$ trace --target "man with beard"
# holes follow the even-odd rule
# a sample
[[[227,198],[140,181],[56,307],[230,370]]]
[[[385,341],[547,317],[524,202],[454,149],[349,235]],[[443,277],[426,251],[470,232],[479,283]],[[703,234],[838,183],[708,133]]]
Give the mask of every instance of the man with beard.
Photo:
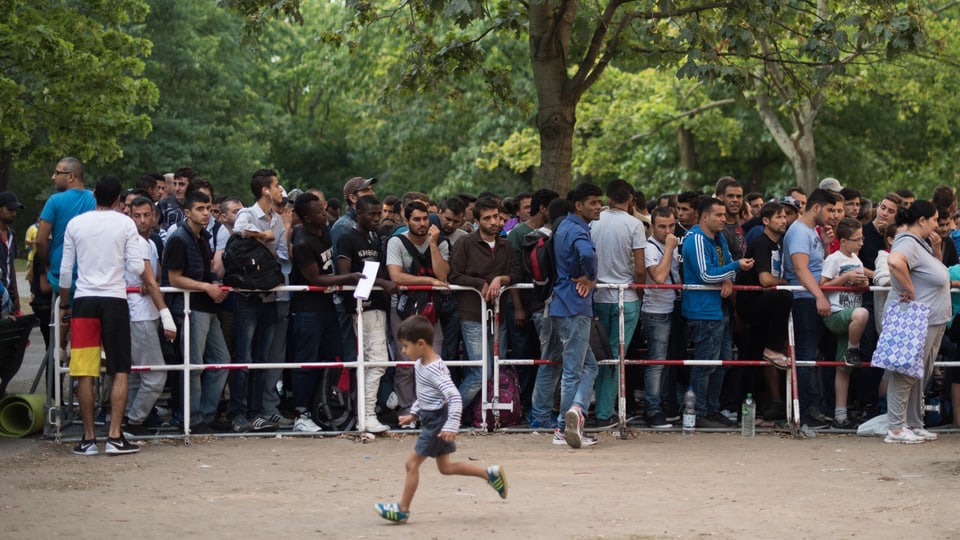
[[[178,168],[174,174],[170,186],[172,193],[167,197],[159,201],[157,205],[160,212],[160,228],[165,229],[184,220],[185,216],[184,200],[189,182],[198,175],[192,167],[186,166]]]
[[[49,198],[40,215],[37,237],[37,263],[42,267],[48,267],[48,279],[56,295],[59,289],[60,270],[64,235],[68,222],[76,216],[94,209],[96,205],[93,193],[85,189],[83,164],[77,158],[65,157],[58,162],[52,177],[57,192]]]
[[[386,245],[386,265],[390,280],[399,285],[411,286],[426,285],[437,287],[447,287],[446,279],[449,273],[449,242],[439,242],[440,228],[430,224],[427,206],[419,201],[411,201],[404,207],[403,214],[408,230],[390,238]],[[416,397],[413,367],[396,367],[394,381],[398,402],[398,415],[407,415]],[[421,304],[428,298],[438,297],[438,292],[410,291],[399,294],[396,318],[391,325],[395,334],[401,320],[420,312],[422,305],[417,311],[409,310],[408,304],[419,300]],[[440,332],[435,332],[434,350],[440,350]],[[403,356],[402,352],[398,355],[400,361],[416,361]],[[406,317],[399,314],[403,309]]]
[[[763,415],[768,420],[782,419],[785,411],[776,368],[783,369],[788,368],[788,360],[784,353],[786,346],[787,324],[792,304],[792,292],[778,290],[760,291],[739,291],[736,309],[741,318],[751,326],[747,350],[743,351],[742,357],[755,358],[761,355],[773,366],[764,370],[763,377],[770,399]],[[748,245],[746,256],[755,260],[753,269],[739,273],[736,285],[758,285],[769,287],[788,284],[783,277],[781,240],[787,229],[786,203],[768,202],[761,207],[762,233]]]
[[[809,196],[805,212],[788,230],[784,238],[784,253],[783,257],[784,275],[789,285],[802,286],[805,290],[793,292],[793,304],[792,311],[795,327],[796,361],[815,361],[823,326],[821,318],[830,314],[830,304],[819,285],[825,255],[821,235],[817,235],[816,228],[828,225],[834,214],[842,212],[842,199],[840,195],[823,189],[816,189]],[[829,420],[821,410],[819,385],[816,375],[816,367],[799,367],[797,371],[802,415],[800,419],[812,429],[823,428],[829,426]]]
[[[12,309],[14,313],[20,312],[20,305],[14,261],[18,254],[16,233],[12,226],[18,210],[24,208],[22,204],[13,192],[0,192],[0,283],[7,291],[12,304]]]

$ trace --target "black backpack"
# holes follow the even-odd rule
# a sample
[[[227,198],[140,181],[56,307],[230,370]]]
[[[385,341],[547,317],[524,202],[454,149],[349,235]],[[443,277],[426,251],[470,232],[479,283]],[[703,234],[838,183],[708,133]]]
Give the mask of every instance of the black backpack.
[[[222,258],[224,270],[224,284],[231,287],[254,290],[269,290],[284,283],[284,278],[277,259],[264,244],[257,240],[236,235],[232,235],[226,245]]]
[[[433,291],[425,290],[404,291],[399,294],[397,304],[397,312],[402,321],[416,314],[423,314],[432,322],[436,323],[436,318],[433,305]],[[405,234],[396,235],[401,241],[413,260],[412,266],[407,273],[418,276],[426,276],[435,277],[429,250],[425,253],[421,253],[415,245],[409,240]]]
[[[551,236],[539,230],[535,230],[523,236],[522,243],[522,265],[525,276],[534,284],[533,293],[538,300],[543,302],[550,297],[556,278],[556,270],[554,250]]]

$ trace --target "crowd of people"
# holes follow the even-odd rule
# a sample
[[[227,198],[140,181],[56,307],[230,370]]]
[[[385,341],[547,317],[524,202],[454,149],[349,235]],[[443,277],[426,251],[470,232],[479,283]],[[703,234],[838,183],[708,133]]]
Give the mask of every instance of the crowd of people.
[[[937,355],[954,358],[960,325],[949,325],[958,310],[943,291],[960,284],[955,192],[945,185],[921,201],[907,190],[886,194],[876,203],[830,177],[811,193],[795,187],[775,198],[748,192],[733,177],[720,178],[713,193],[666,194],[648,202],[643,192],[618,178],[601,187],[583,182],[564,195],[545,189],[508,196],[493,193],[463,194],[436,202],[420,191],[378,199],[378,179],[355,177],[345,182],[339,201],[316,189],[284,191],[274,170],[261,169],[250,176],[250,207],[234,194],[221,194],[191,167],[145,175],[125,190],[117,178],[105,176],[89,191],[80,160],[68,157],[58,161],[52,179],[58,191],[45,204],[32,235],[31,306],[40,317],[50,317],[53,295],[60,295],[60,311],[54,319],[70,329],[70,370],[76,378],[85,436],[74,452],[87,455],[99,452],[95,442],[96,406],[109,418],[108,454],[136,451],[123,434],[147,435],[165,423],[185,429],[181,381],[160,371],[130,371],[130,366],[180,364],[186,348],[191,362],[204,364],[354,361],[359,348],[370,362],[408,361],[395,334],[402,320],[423,314],[435,327],[433,348],[442,359],[486,361],[492,374],[493,327],[483,323],[482,311],[501,301],[501,357],[551,360],[550,364],[516,366],[528,427],[554,430],[553,443],[578,448],[598,442],[584,427],[609,425],[617,414],[619,369],[596,361],[620,355],[619,291],[597,284],[712,285],[704,288],[628,288],[623,291],[623,353],[630,359],[764,359],[768,367],[628,365],[627,413],[655,429],[667,429],[680,419],[679,398],[689,385],[695,390],[697,428],[735,427],[738,405],[748,391],[759,398],[762,420],[773,422],[784,419],[783,371],[790,368],[786,320],[793,314],[796,361],[836,360],[842,368],[798,367],[802,421],[810,427],[848,429],[887,410],[890,428],[885,441],[913,443],[937,438],[924,425],[922,398],[934,375],[932,364]],[[190,372],[190,432],[322,431],[310,409],[323,369],[209,369]],[[368,298],[311,292],[226,292],[224,258],[231,237],[254,239],[270,250],[288,284],[334,287],[373,278],[376,288]],[[931,305],[923,381],[868,367],[879,337],[885,305],[916,300]],[[366,367],[356,383],[364,385],[364,402],[356,405],[367,432],[418,427],[410,413],[417,396],[413,367]],[[12,260],[17,253],[10,223],[21,205],[13,193],[0,193],[0,275],[6,313],[20,311]],[[524,263],[530,237],[549,238],[556,272],[547,290],[503,288],[533,280]],[[452,369],[463,406],[462,424],[469,424],[485,370],[471,366]],[[97,397],[91,380],[100,375],[101,343],[111,384]],[[167,387],[171,393],[169,416],[160,415],[155,404]],[[960,379],[952,370],[945,374],[955,402],[960,398]],[[183,293],[159,293],[159,285],[190,291],[188,324]],[[864,292],[868,284],[892,286],[891,294]],[[362,276],[368,261],[381,262],[377,276]],[[433,291],[403,289],[415,285],[433,286]],[[449,290],[449,284],[480,291]],[[767,287],[738,290],[737,284]]]

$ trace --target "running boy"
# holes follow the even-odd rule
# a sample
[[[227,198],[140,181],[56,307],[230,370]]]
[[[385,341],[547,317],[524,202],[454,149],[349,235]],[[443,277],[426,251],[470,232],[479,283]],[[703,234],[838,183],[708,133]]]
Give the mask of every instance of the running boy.
[[[450,456],[456,449],[455,441],[460,423],[462,404],[458,388],[453,384],[448,368],[432,347],[433,339],[433,325],[424,316],[418,315],[404,320],[398,328],[397,334],[404,354],[409,358],[415,358],[416,397],[409,415],[401,415],[398,420],[402,424],[408,424],[419,419],[422,428],[413,453],[407,459],[405,466],[407,473],[400,503],[377,503],[374,508],[382,518],[403,524],[409,517],[411,503],[419,483],[419,467],[429,457],[436,458],[438,469],[444,475],[474,476],[483,479],[498,492],[501,498],[507,498],[507,481],[500,465],[492,465],[485,469],[467,462],[450,462]]]
[[[860,292],[842,291],[827,292],[831,315],[824,317],[824,325],[837,336],[836,358],[843,361],[845,365],[838,368],[835,375],[835,393],[836,403],[833,427],[840,429],[853,429],[853,424],[847,417],[847,406],[850,375],[852,368],[861,364],[859,346],[861,337],[869,320],[869,312],[861,306],[862,300]],[[824,260],[820,286],[869,286],[869,280],[864,273],[863,265],[858,256],[863,240],[862,226],[855,218],[843,218],[835,229],[840,243],[839,250],[831,254]]]

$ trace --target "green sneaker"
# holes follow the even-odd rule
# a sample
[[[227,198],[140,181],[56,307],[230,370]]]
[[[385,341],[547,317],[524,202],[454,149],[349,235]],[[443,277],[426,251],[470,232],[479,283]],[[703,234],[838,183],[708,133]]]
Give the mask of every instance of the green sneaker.
[[[502,499],[507,498],[508,486],[504,471],[500,465],[493,465],[486,468],[488,479],[488,484],[496,490]]]
[[[381,517],[387,520],[399,523],[403,523],[407,521],[410,513],[408,512],[401,511],[398,503],[378,503],[374,506],[376,510]]]

